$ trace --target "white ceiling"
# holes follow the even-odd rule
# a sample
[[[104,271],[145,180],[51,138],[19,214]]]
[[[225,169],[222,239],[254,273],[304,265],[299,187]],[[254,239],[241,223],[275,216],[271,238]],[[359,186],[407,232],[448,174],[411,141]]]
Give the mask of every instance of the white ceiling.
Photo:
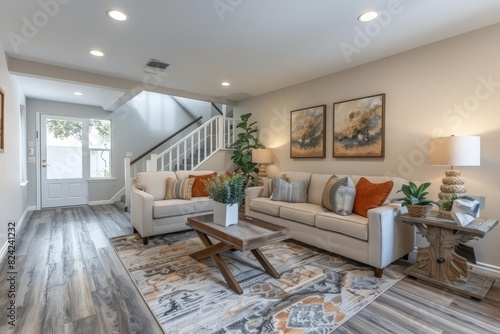
[[[10,1],[0,11],[0,42],[9,58],[21,61],[10,72],[18,76],[27,96],[53,100],[103,106],[106,110],[122,93],[132,97],[129,87],[151,90],[204,99],[238,101],[333,73],[483,27],[500,22],[500,0],[359,0],[355,1],[313,0],[151,0],[147,1],[127,0],[86,1],[82,0],[24,0]],[[151,57],[171,64],[163,73],[155,76],[145,73],[143,66]],[[358,22],[356,17],[368,10],[377,10],[383,14],[381,18],[369,24]],[[129,20],[125,22],[114,21],[105,16],[108,9],[120,9],[128,14]],[[89,50],[94,48],[102,50],[106,57],[97,58],[90,55]],[[77,70],[63,75],[54,70],[62,67]],[[72,91],[88,89],[82,97],[75,97]],[[81,73],[87,72],[94,74],[93,81]],[[231,86],[222,88],[221,81],[229,81]],[[348,58],[342,48],[351,50]],[[21,60],[28,60],[32,66],[26,66]],[[103,84],[94,84],[101,77]],[[52,4],[44,9],[43,3]],[[91,81],[93,86],[85,88]]]

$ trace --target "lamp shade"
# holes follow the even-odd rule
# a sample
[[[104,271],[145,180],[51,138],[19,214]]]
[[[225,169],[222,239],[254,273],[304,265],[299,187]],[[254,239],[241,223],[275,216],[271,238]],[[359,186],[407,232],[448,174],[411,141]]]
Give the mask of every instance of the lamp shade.
[[[429,165],[440,165],[463,166],[480,166],[480,136],[451,136],[449,137],[431,138],[429,141],[429,154],[428,161]]]
[[[252,152],[252,162],[261,164],[270,163],[272,162],[272,150],[270,149],[253,149]]]

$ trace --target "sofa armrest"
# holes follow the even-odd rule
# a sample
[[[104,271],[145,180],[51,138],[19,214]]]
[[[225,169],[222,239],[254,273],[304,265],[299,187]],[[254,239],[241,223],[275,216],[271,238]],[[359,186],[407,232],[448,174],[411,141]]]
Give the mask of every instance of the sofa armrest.
[[[142,237],[146,237],[152,235],[153,229],[153,209],[154,197],[150,194],[143,191],[137,188],[135,184],[133,184],[131,192],[131,218],[132,226],[140,233]]]
[[[398,203],[391,203],[368,211],[368,225],[369,257],[369,264],[377,268],[383,268],[399,258],[407,254],[413,250],[414,246],[414,230],[413,226],[399,222],[396,217],[402,213],[405,209]]]
[[[263,186],[257,186],[255,187],[247,187],[245,190],[245,215],[249,217],[250,209],[249,204],[252,199],[260,197],[263,191]]]

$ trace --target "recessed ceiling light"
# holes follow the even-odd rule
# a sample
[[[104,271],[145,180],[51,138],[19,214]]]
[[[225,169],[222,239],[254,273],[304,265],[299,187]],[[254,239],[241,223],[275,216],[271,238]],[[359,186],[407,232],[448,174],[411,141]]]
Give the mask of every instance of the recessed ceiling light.
[[[80,92],[74,92],[73,94],[77,96],[81,96],[84,95]]]
[[[370,11],[365,13],[364,13],[358,17],[358,20],[361,22],[366,22],[371,21],[377,18],[379,14],[378,12],[374,11]]]
[[[126,21],[128,18],[128,16],[124,13],[120,11],[116,10],[108,10],[106,14],[111,18],[118,21]]]
[[[230,83],[228,82],[222,82],[222,86],[230,86]]]
[[[91,50],[90,53],[95,56],[100,57],[104,56],[104,53],[98,50]]]

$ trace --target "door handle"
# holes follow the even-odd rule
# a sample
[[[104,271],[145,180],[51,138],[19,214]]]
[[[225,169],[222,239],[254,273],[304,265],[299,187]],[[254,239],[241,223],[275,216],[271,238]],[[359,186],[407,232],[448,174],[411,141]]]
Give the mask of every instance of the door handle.
[[[46,168],[47,166],[51,166],[49,165],[48,165],[46,160],[42,160],[41,166],[44,168]]]

